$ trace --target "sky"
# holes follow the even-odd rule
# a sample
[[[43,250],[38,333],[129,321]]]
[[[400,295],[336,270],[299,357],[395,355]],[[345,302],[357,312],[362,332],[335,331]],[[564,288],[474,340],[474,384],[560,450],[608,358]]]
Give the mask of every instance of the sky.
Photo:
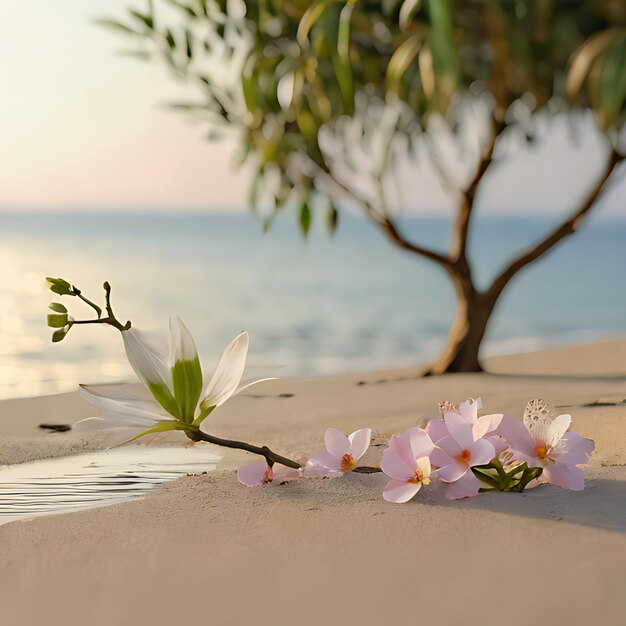
[[[167,210],[202,211],[246,210],[249,173],[234,168],[233,143],[206,141],[206,129],[165,108],[167,102],[183,99],[185,92],[158,63],[145,63],[119,55],[123,46],[120,37],[92,23],[98,17],[123,17],[130,0],[1,0],[0,5],[0,211],[72,211]],[[523,150],[499,168],[479,197],[480,209],[490,213],[564,212],[590,185],[602,166],[602,150],[597,137],[588,129],[581,131],[578,144],[574,144],[564,124],[555,124],[541,149]],[[430,213],[450,209],[451,203],[427,163],[422,162],[419,168],[403,166],[401,197],[410,210]],[[626,217],[626,177],[623,172],[619,183],[604,198],[599,214]]]

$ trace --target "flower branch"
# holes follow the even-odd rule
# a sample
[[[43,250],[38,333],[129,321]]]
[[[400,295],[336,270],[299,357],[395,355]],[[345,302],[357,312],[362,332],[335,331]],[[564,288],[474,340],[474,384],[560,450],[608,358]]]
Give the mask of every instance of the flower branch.
[[[112,326],[118,330],[123,331],[131,328],[130,320],[123,324],[116,318],[111,305],[111,288],[108,282],[104,282],[106,317],[102,317],[102,308],[84,295],[81,290],[64,279],[48,277],[46,281],[49,289],[54,293],[61,296],[77,297],[95,311],[97,317],[93,319],[76,319],[69,314],[67,307],[59,302],[52,303],[48,306],[52,312],[48,314],[47,321],[49,327],[56,329],[52,336],[53,343],[62,341],[74,325],[104,324]]]
[[[139,378],[151,393],[153,401],[149,403],[131,394],[124,385],[81,385],[81,394],[107,417],[89,418],[78,423],[77,427],[113,428],[130,427],[138,431],[129,441],[150,434],[172,431],[181,431],[193,442],[203,441],[224,447],[243,450],[263,457],[269,466],[277,463],[293,469],[301,469],[300,463],[273,452],[270,448],[214,436],[201,429],[203,422],[214,410],[240,391],[267,378],[240,383],[244,371],[249,341],[247,332],[240,333],[225,350],[210,381],[205,386],[202,370],[194,341],[189,331],[179,318],[172,318],[170,325],[169,352],[166,340],[156,339],[132,327],[130,320],[123,325],[116,317],[111,304],[111,285],[104,282],[106,317],[102,316],[103,310],[69,282],[60,278],[47,278],[48,286],[54,294],[79,298],[91,307],[98,316],[94,319],[73,319],[64,305],[54,302],[49,307],[54,312],[48,315],[48,325],[57,329],[53,335],[53,341],[61,341],[74,325],[104,324],[112,326],[121,332],[128,360]]]

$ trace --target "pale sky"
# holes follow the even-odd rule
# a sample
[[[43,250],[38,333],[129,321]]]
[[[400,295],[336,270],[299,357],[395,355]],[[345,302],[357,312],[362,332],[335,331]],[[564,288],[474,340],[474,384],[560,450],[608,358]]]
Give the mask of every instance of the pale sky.
[[[0,210],[165,210],[210,211],[246,207],[247,175],[233,170],[232,147],[226,142],[210,143],[205,140],[206,130],[164,107],[165,102],[184,99],[185,95],[159,63],[144,63],[115,54],[124,46],[119,36],[91,23],[95,17],[123,16],[129,0],[1,0],[0,11]],[[583,131],[576,147],[562,125],[556,128],[543,148],[531,152],[524,150],[500,169],[480,198],[481,209],[487,212],[527,212],[564,211],[589,184],[602,165],[600,144],[591,132]],[[428,168],[408,170],[402,196],[419,211],[432,212],[450,204]],[[626,216],[626,180],[621,180],[604,199],[601,214]]]

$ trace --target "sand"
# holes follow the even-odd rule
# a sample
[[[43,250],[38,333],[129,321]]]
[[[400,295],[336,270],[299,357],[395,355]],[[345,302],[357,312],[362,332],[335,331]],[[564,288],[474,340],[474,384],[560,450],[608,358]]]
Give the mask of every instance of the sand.
[[[347,431],[368,425],[383,435],[409,428],[421,417],[434,415],[437,400],[482,396],[486,408],[520,415],[528,398],[542,397],[573,415],[575,430],[597,441],[584,493],[572,493],[548,485],[522,494],[484,494],[475,499],[449,502],[436,485],[407,505],[391,505],[381,499],[384,475],[352,475],[331,481],[308,481],[250,489],[238,484],[233,472],[182,478],[138,502],[0,526],[0,625],[188,625],[387,624],[549,624],[553,626],[598,623],[621,626],[626,617],[626,341],[615,341],[490,360],[490,373],[419,379],[416,369],[266,383],[237,398],[211,416],[213,433],[263,444],[301,459],[321,445],[325,428],[332,425]],[[36,425],[42,421],[66,423],[91,413],[76,393],[57,396],[0,403],[0,458],[4,463],[101,447],[99,438],[37,432]],[[369,452],[372,463],[382,448]]]

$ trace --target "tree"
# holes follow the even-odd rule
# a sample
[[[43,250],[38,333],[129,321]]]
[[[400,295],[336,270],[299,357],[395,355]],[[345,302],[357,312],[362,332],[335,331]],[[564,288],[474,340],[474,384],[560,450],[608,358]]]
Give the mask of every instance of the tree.
[[[145,11],[130,10],[126,23],[104,20],[140,45],[129,52],[142,58],[159,57],[198,94],[199,99],[173,106],[206,118],[211,124],[237,132],[243,160],[253,164],[256,174],[251,191],[251,205],[256,208],[270,197],[272,206],[266,225],[285,207],[297,207],[303,232],[308,233],[312,211],[325,207],[331,229],[338,225],[338,207],[356,206],[394,245],[441,266],[455,285],[458,307],[446,346],[429,373],[480,371],[479,348],[499,297],[516,274],[548,253],[580,227],[624,159],[620,136],[626,116],[626,6],[623,0],[314,0],[163,0],[156,8],[150,0]],[[595,185],[561,224],[500,271],[489,287],[481,291],[476,285],[467,249],[477,194],[497,162],[506,157],[506,140],[518,134],[530,141],[542,140],[534,128],[537,118],[565,112],[573,117],[591,110],[607,144],[607,160]],[[448,253],[441,253],[407,238],[389,205],[397,167],[417,150],[427,153],[444,185],[453,186],[458,203]],[[440,153],[442,127],[459,150],[474,151],[473,171],[463,184],[456,182]],[[484,137],[478,130],[480,123],[488,129]],[[355,158],[355,142],[363,148]]]

